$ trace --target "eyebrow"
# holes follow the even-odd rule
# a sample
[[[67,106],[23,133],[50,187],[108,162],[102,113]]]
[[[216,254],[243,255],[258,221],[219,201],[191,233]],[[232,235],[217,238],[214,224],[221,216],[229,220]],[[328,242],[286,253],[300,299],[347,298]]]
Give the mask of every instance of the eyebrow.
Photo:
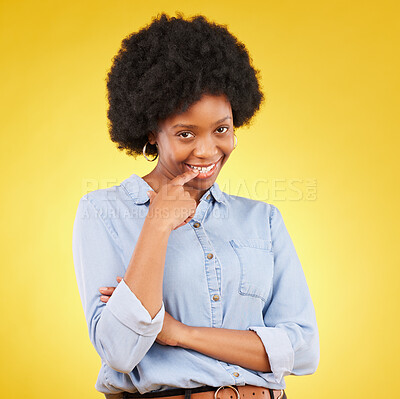
[[[173,126],[172,125],[172,130],[173,129],[177,127],[193,128],[197,128],[198,127],[197,125],[185,124],[177,124]],[[233,119],[229,116],[227,116],[223,118],[217,121],[216,121],[214,125],[216,125],[223,122],[224,121],[228,119]]]

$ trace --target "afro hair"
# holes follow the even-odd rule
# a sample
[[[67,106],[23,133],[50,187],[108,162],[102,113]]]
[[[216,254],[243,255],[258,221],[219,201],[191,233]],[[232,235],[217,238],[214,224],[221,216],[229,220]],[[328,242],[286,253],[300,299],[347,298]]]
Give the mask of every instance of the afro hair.
[[[161,13],[148,25],[123,39],[119,51],[114,58],[106,79],[109,107],[107,112],[109,133],[112,141],[118,144],[118,150],[127,150],[127,155],[135,156],[142,154],[142,150],[148,139],[148,132],[158,132],[158,122],[172,115],[184,112],[205,94],[219,95],[225,94],[231,104],[234,127],[248,125],[264,99],[258,79],[259,73],[252,65],[251,59],[244,45],[228,31],[226,25],[220,25],[209,21],[202,15],[197,15],[186,21],[179,12],[176,17],[168,17],[165,13]],[[146,154],[157,155],[156,146],[148,145]]]

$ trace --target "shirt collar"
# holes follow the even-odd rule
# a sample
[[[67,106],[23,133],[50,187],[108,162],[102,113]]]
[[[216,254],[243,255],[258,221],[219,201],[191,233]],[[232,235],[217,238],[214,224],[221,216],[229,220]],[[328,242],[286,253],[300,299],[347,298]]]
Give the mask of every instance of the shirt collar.
[[[153,190],[149,184],[146,181],[136,174],[133,174],[129,177],[120,183],[121,184],[136,204],[143,204],[150,200],[146,191]],[[227,205],[226,200],[224,194],[220,189],[216,181],[204,194],[200,200],[210,201],[212,197],[209,197],[209,193],[217,202]]]

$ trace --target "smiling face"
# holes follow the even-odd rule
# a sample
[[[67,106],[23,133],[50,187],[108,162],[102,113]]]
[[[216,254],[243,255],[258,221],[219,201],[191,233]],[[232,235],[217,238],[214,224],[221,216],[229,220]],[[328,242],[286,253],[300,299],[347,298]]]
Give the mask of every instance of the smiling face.
[[[206,167],[215,164],[212,168],[200,172],[198,176],[186,183],[185,187],[195,199],[199,200],[204,193],[215,181],[222,167],[226,162],[234,148],[234,137],[233,118],[231,106],[225,95],[218,96],[206,94],[185,112],[168,118],[159,123],[159,132],[149,134],[149,140],[151,144],[158,143],[158,162],[154,170],[143,178],[157,184],[164,183],[187,171],[190,165]]]

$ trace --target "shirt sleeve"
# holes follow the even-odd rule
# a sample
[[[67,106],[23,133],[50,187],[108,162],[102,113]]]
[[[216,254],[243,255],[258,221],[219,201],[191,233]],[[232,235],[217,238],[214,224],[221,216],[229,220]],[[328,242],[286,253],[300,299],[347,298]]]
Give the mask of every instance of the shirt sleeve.
[[[319,336],[315,311],[303,270],[294,246],[283,220],[281,213],[277,207],[271,205],[270,223],[272,246],[274,254],[274,268],[272,294],[264,315],[264,327],[251,326],[247,329],[255,331],[262,341],[269,359],[271,367],[271,372],[256,372],[269,383],[280,384],[283,377],[290,375],[302,375],[311,374],[316,371],[320,358]]]
[[[153,319],[147,310],[123,280],[118,284],[116,276],[123,277],[126,269],[123,262],[122,251],[118,236],[109,220],[102,216],[92,199],[88,197],[90,193],[82,197],[79,203],[73,229],[72,249],[75,271],[81,300],[88,328],[90,340],[101,358],[114,370],[124,373],[129,373],[141,360],[153,344],[163,325],[165,310],[163,301],[161,308]],[[117,286],[107,303],[101,301],[99,288],[103,286]]]

